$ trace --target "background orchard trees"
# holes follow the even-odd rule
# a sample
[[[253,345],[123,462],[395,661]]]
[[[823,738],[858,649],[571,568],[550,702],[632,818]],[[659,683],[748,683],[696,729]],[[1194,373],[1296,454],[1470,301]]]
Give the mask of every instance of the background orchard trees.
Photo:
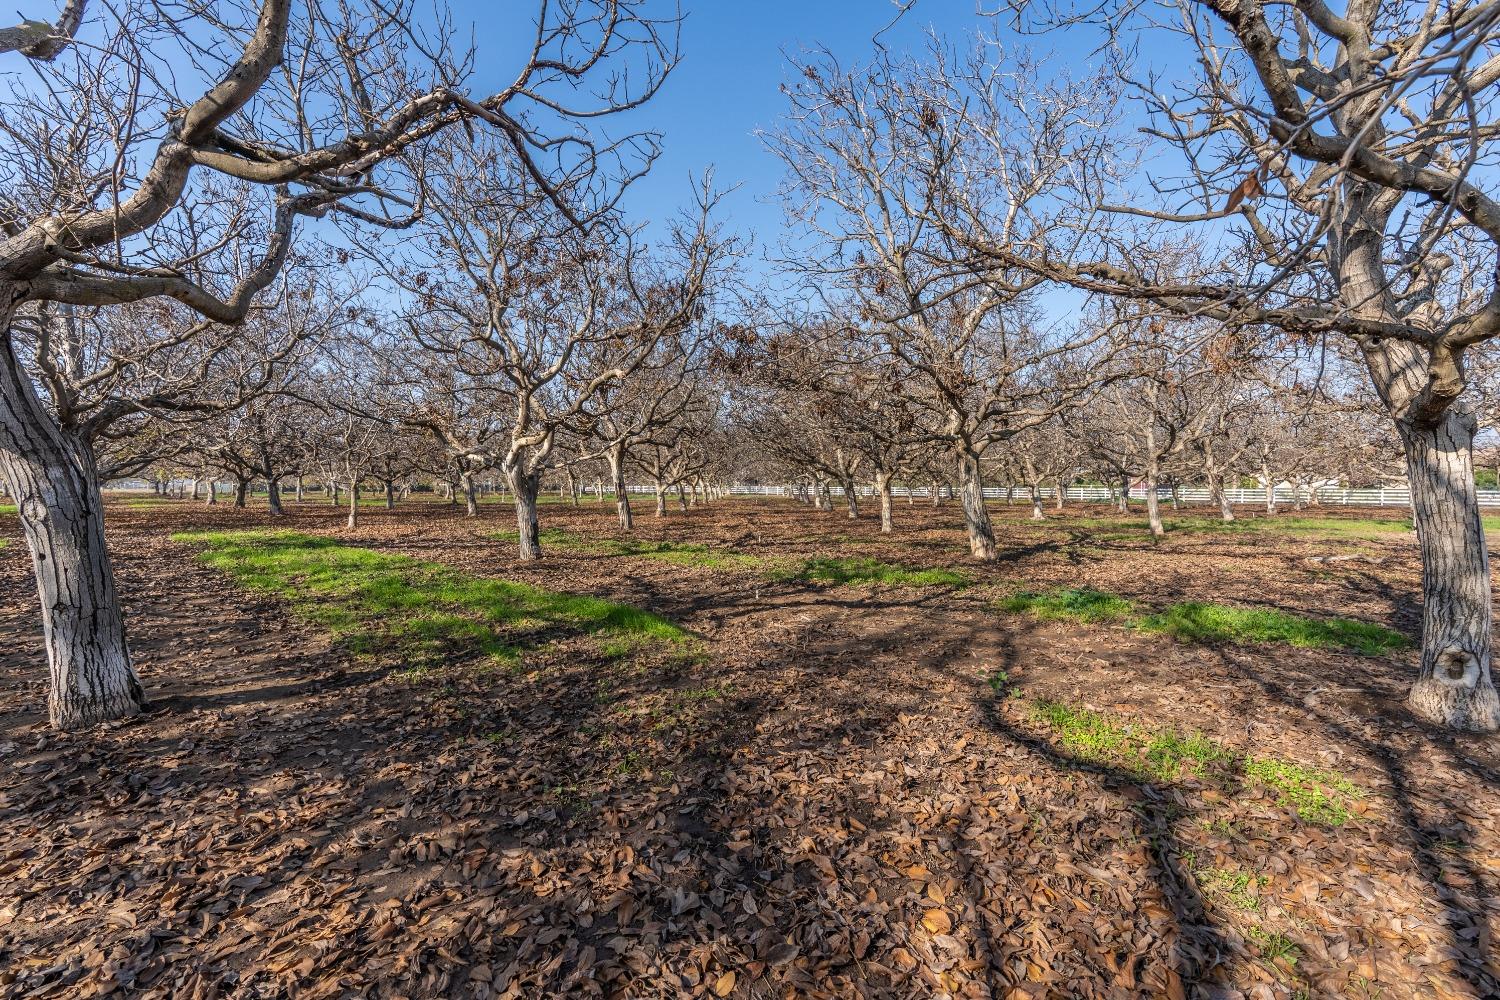
[[[1472,469],[1476,416],[1466,389],[1465,355],[1500,332],[1500,209],[1487,180],[1500,150],[1496,106],[1500,30],[1490,4],[1470,0],[1439,6],[1410,2],[1348,5],[1340,14],[1320,4],[1277,5],[1249,0],[1175,0],[1168,25],[1132,2],[1079,8],[1063,21],[1095,20],[1117,35],[1150,32],[1156,53],[1177,42],[1172,66],[1192,68],[1180,80],[1147,80],[1133,90],[1154,141],[1170,149],[1152,186],[1164,197],[1144,198],[1138,185],[1078,193],[1077,214],[1092,213],[1089,227],[1024,248],[991,239],[969,214],[943,211],[945,232],[975,249],[984,262],[1007,271],[1018,266],[1079,288],[1130,298],[1278,338],[1347,337],[1403,444],[1423,565],[1423,636],[1420,672],[1409,699],[1414,712],[1436,723],[1468,730],[1500,730],[1500,700],[1491,677],[1492,587]],[[979,101],[964,106],[965,126],[949,133],[952,158],[980,171],[1011,127]],[[1186,276],[1161,272],[1155,252],[1164,239],[1195,238],[1223,253],[1222,262]],[[1077,121],[1068,130],[1095,141],[1105,164],[1119,147],[1095,124]],[[951,202],[961,205],[965,187],[952,184]],[[973,215],[1000,218],[982,205]]]
[[[716,331],[711,323],[697,321],[703,310],[689,307],[642,314],[638,322],[659,324],[660,337],[653,337],[654,347],[627,378],[613,380],[599,387],[574,423],[581,435],[582,460],[600,459],[604,464],[622,530],[633,531],[634,519],[627,487],[627,468],[638,451],[692,418],[691,412],[702,407],[704,394],[711,391],[708,382]],[[702,470],[693,465],[691,474],[696,475]]]
[[[1097,160],[1091,142],[1069,124],[1106,121],[1113,90],[1102,78],[1054,88],[1035,100],[993,104],[1012,111],[1006,132],[986,148],[987,170],[956,171],[951,133],[965,120],[962,101],[948,90],[946,62],[956,57],[934,42],[926,64],[881,52],[868,67],[846,72],[829,57],[800,66],[802,78],[788,90],[791,107],[786,123],[766,141],[788,171],[785,192],[789,221],[815,241],[811,253],[800,252],[788,266],[870,329],[901,368],[898,382],[933,440],[945,443],[956,467],[972,556],[985,560],[997,558],[994,535],[984,503],[981,458],[992,444],[1047,420],[1089,390],[1091,368],[1079,356],[1106,345],[1111,325],[1041,322],[1032,292],[1044,279],[1020,267],[969,267],[967,248],[948,234],[938,215],[951,209],[941,198],[956,187],[973,207],[960,221],[981,227],[984,243],[1019,247],[1065,237],[1077,221],[1063,216],[1071,191],[1093,179],[1080,168]],[[1026,77],[975,59],[965,65],[994,88],[1025,87]],[[1076,381],[1065,387],[1051,376],[1066,367]]]
[[[275,0],[242,5],[170,6],[144,2],[94,7],[88,45],[57,45],[77,30],[84,5],[71,2],[46,40],[6,38],[0,50],[17,48],[0,122],[7,139],[0,152],[0,387],[0,466],[20,505],[23,530],[36,565],[54,693],[50,700],[54,725],[68,729],[139,712],[145,699],[132,667],[105,547],[95,464],[88,443],[70,432],[38,393],[37,354],[18,343],[17,325],[48,324],[46,304],[111,308],[160,298],[181,303],[205,322],[172,326],[172,338],[212,335],[213,324],[239,324],[284,266],[298,218],[334,214],[379,225],[399,225],[413,203],[402,169],[383,169],[465,121],[498,131],[540,187],[615,173],[615,164],[653,155],[650,137],[596,143],[580,123],[639,103],[653,94],[675,59],[673,24],[651,20],[633,0],[536,4],[530,18],[506,16],[507,26],[525,25],[534,44],[501,92],[468,95],[474,54],[451,46],[452,24],[423,18],[414,5],[304,4]]]
[[[611,216],[597,216],[586,226],[560,201],[582,196],[577,190],[556,191],[540,185],[503,145],[478,140],[453,144],[425,160],[424,192],[432,211],[417,224],[405,261],[387,271],[406,293],[409,323],[421,333],[423,349],[445,357],[465,378],[487,389],[504,430],[488,455],[515,497],[521,559],[539,559],[537,494],[561,435],[588,422],[601,393],[632,378],[656,356],[663,341],[685,334],[697,321],[730,246],[713,231],[709,217],[716,196],[704,183],[694,212],[675,223],[659,246],[642,245]]]
[[[1045,520],[1042,492],[1044,487],[1052,487],[1057,506],[1060,510],[1064,502],[1066,486],[1072,482],[1080,466],[1080,452],[1073,429],[1069,425],[1070,416],[1084,422],[1090,418],[1086,411],[1068,415],[1059,415],[1048,421],[1025,429],[1009,438],[1000,450],[1008,475],[1008,481],[1019,483],[1027,488],[1033,520]]]

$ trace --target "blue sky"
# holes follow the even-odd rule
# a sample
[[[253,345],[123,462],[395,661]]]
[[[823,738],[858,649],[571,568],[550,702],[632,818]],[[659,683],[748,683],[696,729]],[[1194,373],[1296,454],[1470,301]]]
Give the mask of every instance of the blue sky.
[[[625,205],[630,216],[637,221],[661,222],[689,202],[689,178],[713,166],[719,186],[741,185],[723,204],[722,219],[732,231],[757,237],[758,251],[775,250],[784,224],[775,194],[782,168],[755,136],[756,130],[774,128],[787,103],[777,88],[791,76],[786,54],[825,46],[846,65],[867,62],[873,50],[872,37],[891,22],[898,9],[890,0],[683,0],[682,62],[663,90],[649,105],[609,129],[653,129],[664,134],[664,152],[652,173],[638,184]],[[980,28],[992,33],[998,25],[977,13],[976,0],[922,0],[879,39],[893,51],[919,51],[929,27],[955,40]],[[506,46],[487,31],[504,22],[492,7],[477,0],[457,0],[452,7],[457,22],[476,22],[482,59],[498,76],[507,71]],[[1076,37],[1036,40],[1035,47],[1048,52],[1078,40],[1069,58],[1088,59],[1087,46]],[[501,9],[529,7],[529,0],[502,0]],[[476,89],[490,82],[482,73]]]

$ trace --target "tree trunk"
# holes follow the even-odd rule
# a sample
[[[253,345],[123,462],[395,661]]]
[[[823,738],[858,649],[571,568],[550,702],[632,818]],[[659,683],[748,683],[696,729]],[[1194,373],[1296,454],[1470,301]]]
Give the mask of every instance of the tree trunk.
[[[893,532],[891,477],[889,473],[877,472],[875,479],[875,483],[880,502],[880,532],[885,533]]]
[[[86,443],[69,438],[55,425],[30,384],[19,376],[19,365],[12,355],[0,369],[0,470],[17,507],[23,533],[32,557],[51,683],[48,699],[49,717],[56,728],[69,730],[139,714],[146,705],[142,685],[133,669],[104,533],[103,506],[93,455]]]
[[[607,456],[613,487],[619,521],[622,531],[633,531],[633,515],[624,476],[624,458],[623,449],[611,451]]]
[[[386,510],[393,510],[395,507],[395,488],[393,480],[383,480],[385,503]]]
[[[461,475],[460,485],[464,495],[466,517],[477,517],[478,513],[477,487],[472,473],[465,472]]]
[[[340,503],[341,490],[337,482],[330,480],[327,485],[328,494],[331,506],[338,507]]]
[[[1154,460],[1150,460],[1147,465],[1146,476],[1146,501],[1149,529],[1152,537],[1158,539],[1164,536],[1165,532],[1160,513],[1157,473]]]
[[[1408,699],[1413,710],[1425,719],[1454,729],[1488,732],[1500,729],[1500,704],[1491,674],[1492,593],[1488,557],[1473,477],[1472,446],[1477,424],[1472,414],[1453,407],[1433,429],[1398,424],[1405,448],[1415,522],[1423,566],[1423,626],[1420,673]]]
[[[960,495],[971,551],[973,558],[991,562],[997,558],[997,548],[983,493],[983,484],[979,456],[965,448],[958,451]]]
[[[234,507],[238,509],[244,509],[247,504],[247,497],[249,485],[249,480],[241,478],[236,478],[236,485],[234,497]]]
[[[1054,501],[1054,507],[1056,511],[1060,512],[1064,511],[1066,498],[1066,487],[1061,479],[1056,481],[1056,491]]]
[[[279,477],[268,479],[268,497],[269,511],[272,516],[283,516],[283,510],[280,495]]]
[[[1129,513],[1129,507],[1130,477],[1128,472],[1121,475],[1121,486],[1119,495],[1117,508],[1119,513],[1124,514]]]
[[[689,507],[684,484],[679,482],[676,487],[676,492],[680,510],[685,513],[688,511]]]
[[[1205,475],[1210,495],[1211,502],[1216,502],[1219,506],[1221,522],[1233,522],[1235,518],[1227,493],[1225,473],[1219,468],[1216,460],[1212,453],[1205,448]]]
[[[843,480],[842,486],[845,496],[847,511],[847,515],[849,519],[857,519],[859,515],[858,508],[858,497],[853,479]]]
[[[1029,489],[1032,508],[1031,519],[1035,521],[1045,520],[1046,516],[1043,509],[1042,500],[1038,487],[1032,484]]]
[[[660,518],[666,516],[666,488],[661,480],[655,481],[655,516]]]
[[[1228,523],[1237,520],[1227,494],[1227,490],[1221,486],[1219,490],[1218,499],[1219,500],[1221,521]]]
[[[358,478],[352,478],[349,492],[348,513],[346,523],[347,528],[353,529],[357,526],[360,494]]]
[[[1274,482],[1271,471],[1267,463],[1263,461],[1261,467],[1262,478],[1265,485],[1265,510],[1268,515],[1275,515],[1277,511],[1277,501]]]
[[[206,505],[215,505],[218,503],[217,494],[217,480],[210,479],[208,483],[207,497],[205,501]]]
[[[303,502],[305,498],[305,493],[304,480],[302,474],[297,474],[295,481],[295,499],[299,504]]]
[[[539,524],[537,499],[540,483],[540,474],[527,474],[519,465],[506,470],[506,476],[514,499],[518,531],[518,553],[521,561],[535,561],[541,558],[542,552],[539,540]]]

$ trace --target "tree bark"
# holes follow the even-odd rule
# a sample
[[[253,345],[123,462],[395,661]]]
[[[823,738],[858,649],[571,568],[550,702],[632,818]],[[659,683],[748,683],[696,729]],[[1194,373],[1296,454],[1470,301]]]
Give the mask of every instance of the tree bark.
[[[623,448],[611,450],[607,456],[620,526],[625,531],[633,531],[633,515],[624,476],[624,457]]]
[[[1153,538],[1158,538],[1164,537],[1165,532],[1160,513],[1157,473],[1154,460],[1149,460],[1146,472],[1146,501],[1149,530]]]
[[[215,505],[218,503],[217,494],[217,480],[210,479],[208,483],[207,497],[205,503],[207,505]]]
[[[506,477],[514,497],[518,531],[518,553],[521,561],[535,561],[541,558],[542,552],[539,540],[539,523],[537,498],[540,484],[540,474],[528,475],[519,465],[506,469]]]
[[[1121,474],[1121,486],[1117,506],[1118,513],[1125,514],[1129,512],[1130,474],[1127,472]]]
[[[983,495],[983,484],[979,456],[967,448],[960,448],[957,455],[960,487],[960,495],[972,556],[977,560],[992,561],[997,558],[997,549],[992,527]]]
[[[236,509],[245,509],[247,505],[247,500],[249,480],[237,477],[233,504]]]
[[[305,498],[305,489],[303,475],[297,474],[295,481],[295,499],[299,504],[303,502]]]
[[[477,487],[472,473],[466,472],[460,476],[460,485],[464,495],[466,516],[472,518],[478,516]]]
[[[352,529],[357,527],[360,492],[358,479],[354,477],[351,481],[348,500],[348,511],[346,523],[347,528]]]
[[[880,532],[885,533],[893,532],[892,507],[891,474],[884,472],[876,472],[875,483],[880,502]]]
[[[273,516],[283,516],[283,510],[280,495],[279,477],[268,478],[268,493],[269,513]]]
[[[1032,484],[1029,489],[1032,508],[1031,519],[1035,521],[1045,520],[1046,516],[1043,509],[1042,500],[1038,487]]]
[[[395,508],[395,489],[393,480],[383,480],[386,510],[392,510]]]
[[[655,517],[665,517],[667,511],[666,502],[666,489],[662,481],[658,480],[655,483]]]
[[[847,511],[847,515],[849,519],[857,519],[859,515],[858,506],[858,498],[855,485],[852,479],[847,479],[842,482],[842,486],[845,496]]]
[[[0,471],[17,506],[22,531],[32,556],[51,684],[48,697],[49,718],[55,728],[70,730],[139,714],[146,705],[143,688],[133,668],[104,532],[102,497],[92,452],[87,443],[71,438],[56,425],[20,369],[5,335],[9,326],[0,327],[0,348],[4,353],[0,376]]]
[[[680,481],[676,487],[676,492],[680,510],[684,513],[688,512],[689,506],[684,485]]]
[[[1419,677],[1408,700],[1415,713],[1437,724],[1460,730],[1491,732],[1500,729],[1500,704],[1491,674],[1492,594],[1487,551],[1473,477],[1472,447],[1477,425],[1472,413],[1453,407],[1434,428],[1418,428],[1398,423],[1406,454],[1413,509],[1423,567],[1423,631]]]

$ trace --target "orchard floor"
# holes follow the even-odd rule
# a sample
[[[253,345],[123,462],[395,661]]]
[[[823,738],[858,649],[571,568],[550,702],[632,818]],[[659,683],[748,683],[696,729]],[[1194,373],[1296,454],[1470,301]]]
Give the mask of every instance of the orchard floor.
[[[1097,508],[1075,508],[1035,526],[1021,507],[996,506],[999,562],[968,563],[956,506],[897,505],[897,534],[882,538],[876,520],[742,498],[638,520],[638,538],[676,542],[680,560],[586,544],[555,545],[541,564],[520,566],[499,533],[514,528],[508,507],[488,502],[474,521],[436,501],[367,509],[353,531],[326,505],[290,505],[288,514],[110,498],[109,528],[138,667],[154,704],[146,716],[88,733],[61,736],[45,728],[42,650],[28,560],[14,514],[0,514],[0,997],[308,997],[1492,997],[1500,994],[1500,758],[1495,740],[1432,732],[1403,709],[1414,652],[1370,656],[1278,645],[1193,644],[1119,625],[1048,622],[996,609],[1014,591],[1090,585],[1156,609],[1188,598],[1366,620],[1416,636],[1420,579],[1412,533],[1315,523],[1227,532],[1192,525],[1154,546],[1137,525]],[[694,655],[607,652],[577,638],[536,646],[503,670],[457,651],[445,667],[411,671],[394,649],[351,652],[274,598],[243,591],[170,534],[275,524],[472,573],[607,598],[657,612],[692,633]],[[1083,751],[1037,717],[1039,698],[1104,713],[1134,732],[1199,732],[1238,755],[1290,760],[1348,781],[1361,792],[1343,823],[1312,823],[1265,784],[1155,775]],[[967,587],[806,582],[764,569],[819,558],[857,558],[966,572]],[[546,504],[542,523],[587,540],[617,537],[611,505]],[[1318,519],[1397,517],[1398,511],[1317,511]],[[764,560],[702,557],[719,549]]]

